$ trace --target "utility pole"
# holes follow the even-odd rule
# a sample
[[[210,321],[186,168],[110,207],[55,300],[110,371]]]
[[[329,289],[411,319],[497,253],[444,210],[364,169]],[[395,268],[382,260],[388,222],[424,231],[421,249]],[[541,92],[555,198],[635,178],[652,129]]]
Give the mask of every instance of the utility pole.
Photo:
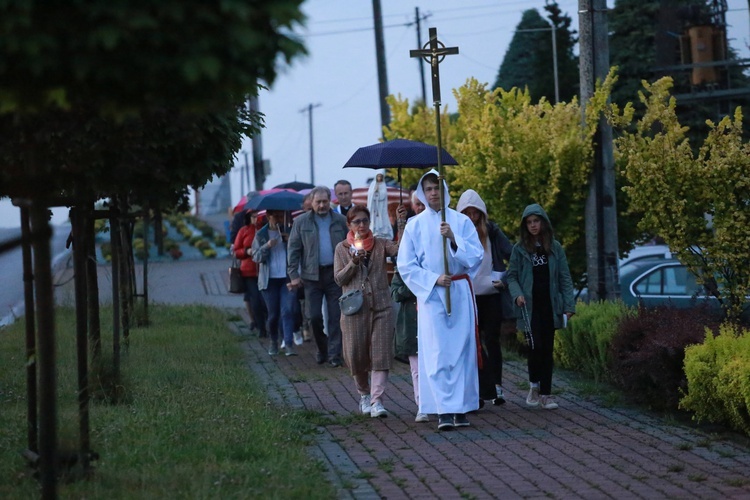
[[[386,65],[384,41],[381,4],[380,6],[380,0],[373,0],[373,10],[375,38],[376,54],[379,88],[379,96],[381,120],[381,137],[382,131],[390,122],[390,110],[386,100],[388,93],[388,86]]]
[[[321,107],[321,103],[313,104],[312,103],[299,111],[302,113],[308,112],[309,126],[309,134],[310,156],[310,183],[314,185],[315,184],[314,175],[314,165],[313,142],[313,114],[312,110],[317,107]]]
[[[255,188],[256,192],[263,190],[265,178],[265,172],[263,167],[262,138],[260,130],[259,130],[251,137],[253,160],[253,173]],[[251,112],[259,113],[259,103],[258,96],[254,95],[249,98],[249,108]],[[250,191],[250,174],[249,167],[247,167],[248,191]]]
[[[424,58],[418,58],[419,71],[421,83],[422,99],[426,107],[426,85],[424,73]],[[417,32],[417,47],[423,47],[421,36],[421,19],[419,9],[419,7],[415,7],[415,20]]]
[[[249,173],[249,168],[248,153],[243,151],[244,158],[245,162],[245,166],[241,168],[241,195],[245,195],[252,190],[250,182]],[[247,184],[245,184],[245,180],[247,177]],[[248,188],[245,190],[245,186]]]
[[[585,215],[588,289],[592,300],[612,300],[619,297],[618,242],[616,199],[613,151],[612,146],[612,129],[604,117],[600,117],[594,139],[594,162],[589,181],[589,192],[586,204]],[[580,88],[581,94],[582,120],[585,120],[585,107],[593,94],[596,80],[604,80],[609,70],[609,58],[607,12],[606,0],[579,0]]]

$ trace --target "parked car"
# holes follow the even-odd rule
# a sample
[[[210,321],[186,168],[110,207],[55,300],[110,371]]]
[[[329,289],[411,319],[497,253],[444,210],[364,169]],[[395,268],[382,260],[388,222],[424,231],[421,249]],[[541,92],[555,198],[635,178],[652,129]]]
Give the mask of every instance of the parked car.
[[[645,259],[663,258],[667,259],[672,257],[671,251],[667,245],[642,245],[635,247],[623,257],[618,260],[619,274],[622,275],[622,270],[623,266],[629,263],[640,260]],[[589,302],[588,290],[585,286],[577,293],[576,298],[584,302]]]
[[[631,306],[642,304],[648,307],[670,304],[676,307],[683,308],[690,307],[707,301],[711,307],[719,308],[718,299],[709,293],[705,286],[698,284],[695,277],[684,264],[674,258],[656,257],[634,259],[620,267],[620,285],[621,297],[624,303]]]
[[[638,260],[656,257],[663,258],[671,258],[672,256],[671,251],[667,245],[656,244],[658,245],[644,245],[636,246],[622,258],[618,260],[620,268],[627,263]]]

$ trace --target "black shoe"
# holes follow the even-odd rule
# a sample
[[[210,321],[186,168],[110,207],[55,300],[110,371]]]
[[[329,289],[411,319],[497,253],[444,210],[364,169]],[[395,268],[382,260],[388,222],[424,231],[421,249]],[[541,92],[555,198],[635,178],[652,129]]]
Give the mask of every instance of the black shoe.
[[[454,420],[452,414],[439,414],[438,417],[438,431],[449,431],[454,429]]]
[[[498,406],[505,404],[506,401],[504,397],[500,396],[492,400],[493,405]]]
[[[327,356],[319,352],[317,353],[316,354],[316,360],[317,364],[321,365],[327,361]]]
[[[341,360],[337,358],[333,358],[330,362],[330,366],[335,368],[338,367],[342,366],[342,364]]]
[[[483,399],[479,399],[479,409],[482,409],[485,405],[485,403]]]
[[[454,414],[453,423],[455,427],[466,427],[470,426],[470,424],[466,416],[466,414]]]

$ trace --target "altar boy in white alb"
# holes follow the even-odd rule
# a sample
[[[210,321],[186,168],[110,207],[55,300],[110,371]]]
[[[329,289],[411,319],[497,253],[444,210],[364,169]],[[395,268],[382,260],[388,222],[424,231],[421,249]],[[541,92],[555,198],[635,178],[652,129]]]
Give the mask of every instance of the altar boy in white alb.
[[[484,251],[472,222],[468,217],[448,207],[450,200],[445,184],[445,207],[441,206],[437,171],[431,170],[420,179],[416,195],[427,209],[408,221],[398,252],[397,267],[404,282],[417,298],[418,320],[419,386],[420,395],[419,412],[439,415],[438,430],[447,430],[470,425],[465,413],[478,409],[479,401],[477,366],[478,358],[475,302],[471,282],[482,260]],[[448,256],[449,274],[445,273],[443,255],[443,237],[448,237]],[[450,288],[451,314],[446,311],[446,288]],[[441,209],[445,209],[446,223],[441,222]]]

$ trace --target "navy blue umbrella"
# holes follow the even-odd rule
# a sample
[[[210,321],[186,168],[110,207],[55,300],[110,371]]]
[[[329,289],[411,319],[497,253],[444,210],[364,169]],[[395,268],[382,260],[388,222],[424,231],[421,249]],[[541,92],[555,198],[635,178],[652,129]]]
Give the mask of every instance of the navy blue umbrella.
[[[290,181],[292,182],[283,183],[274,187],[277,188],[288,189],[292,189],[296,191],[300,191],[304,189],[311,189],[315,187],[313,184],[299,181]]]
[[[258,211],[263,210],[293,211],[301,209],[304,197],[302,194],[290,191],[280,191],[276,192],[255,196],[245,205],[245,210],[254,210]]]
[[[404,139],[395,139],[359,148],[346,163],[343,168],[368,168],[372,169],[391,168],[398,168],[398,182],[401,187],[401,168],[425,168],[437,166],[437,146],[431,145],[421,142]],[[446,165],[457,165],[458,163],[449,153],[441,148],[441,164]]]

